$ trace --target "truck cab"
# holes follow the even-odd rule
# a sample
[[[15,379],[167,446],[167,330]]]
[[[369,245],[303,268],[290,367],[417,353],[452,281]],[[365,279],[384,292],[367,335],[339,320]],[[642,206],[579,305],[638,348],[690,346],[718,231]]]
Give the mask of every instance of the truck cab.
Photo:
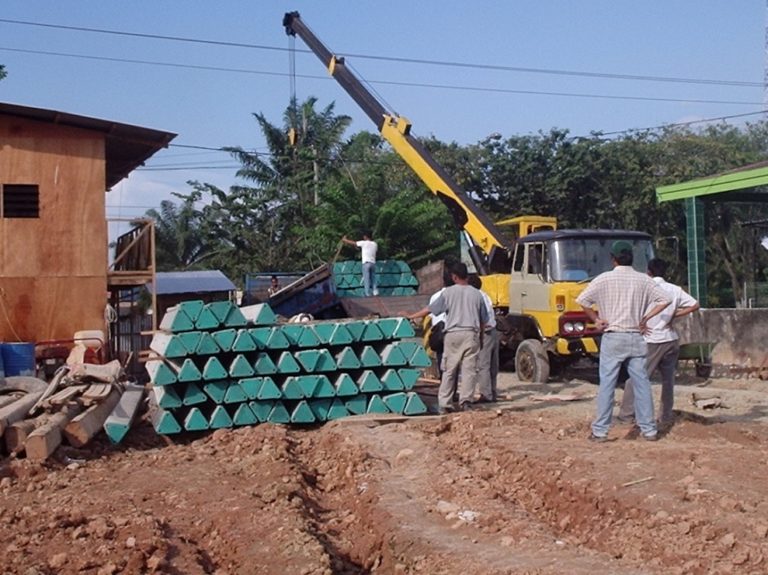
[[[519,238],[515,245],[509,282],[509,311],[500,323],[502,341],[510,351],[514,350],[516,371],[522,381],[546,381],[550,371],[550,365],[562,366],[584,357],[597,357],[600,336],[575,300],[590,280],[613,268],[610,247],[617,240],[627,240],[633,245],[633,267],[644,274],[648,261],[654,257],[652,237],[644,232],[624,230],[608,230],[553,229],[531,233]]]

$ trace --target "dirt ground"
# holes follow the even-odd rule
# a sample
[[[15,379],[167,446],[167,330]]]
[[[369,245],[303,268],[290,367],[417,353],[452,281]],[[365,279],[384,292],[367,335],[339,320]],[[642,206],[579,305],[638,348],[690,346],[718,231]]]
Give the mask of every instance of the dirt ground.
[[[486,574],[647,574],[768,573],[768,438],[767,383],[759,380],[702,380],[685,376],[677,389],[678,423],[656,443],[644,442],[629,425],[613,427],[607,444],[587,442],[597,386],[580,376],[544,386],[519,384],[512,373],[500,376],[504,400],[485,409],[441,417],[429,416],[393,422],[367,418],[351,418],[311,428],[262,425],[187,437],[171,443],[155,435],[146,422],[133,431],[122,446],[112,447],[103,439],[83,450],[61,447],[53,460],[42,466],[22,460],[0,460],[0,573],[21,575],[147,573],[182,574]],[[545,393],[575,394],[585,398],[577,401],[533,400]],[[702,410],[690,403],[693,394],[720,406]]]

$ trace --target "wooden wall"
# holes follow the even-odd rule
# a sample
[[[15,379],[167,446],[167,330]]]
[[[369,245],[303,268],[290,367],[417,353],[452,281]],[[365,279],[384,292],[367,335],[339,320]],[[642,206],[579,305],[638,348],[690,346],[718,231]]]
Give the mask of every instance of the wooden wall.
[[[107,247],[108,241],[105,214],[105,146],[103,134],[0,115],[0,184],[35,184],[39,185],[40,217],[36,219],[0,217],[0,341],[15,341],[17,336],[25,341],[40,341],[71,338],[76,330],[104,329],[103,313],[106,303]]]

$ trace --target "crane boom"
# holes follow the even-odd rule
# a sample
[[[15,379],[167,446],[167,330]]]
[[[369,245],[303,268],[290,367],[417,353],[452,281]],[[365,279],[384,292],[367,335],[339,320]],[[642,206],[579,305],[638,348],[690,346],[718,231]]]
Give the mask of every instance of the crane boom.
[[[329,72],[376,125],[381,135],[414,172],[427,186],[445,204],[459,229],[465,230],[474,243],[485,254],[483,259],[475,252],[472,257],[480,274],[488,273],[488,268],[497,257],[502,255],[499,259],[506,260],[511,246],[502,233],[488,216],[445,171],[417,139],[410,134],[411,123],[404,117],[389,113],[386,109],[347,67],[343,57],[334,56],[301,19],[298,12],[285,13],[283,24],[288,35],[300,37],[311,50],[323,63]]]

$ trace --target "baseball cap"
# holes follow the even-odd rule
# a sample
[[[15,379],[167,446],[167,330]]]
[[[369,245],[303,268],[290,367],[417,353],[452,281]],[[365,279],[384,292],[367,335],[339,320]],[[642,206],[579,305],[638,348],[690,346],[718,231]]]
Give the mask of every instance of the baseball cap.
[[[619,255],[623,252],[627,252],[632,253],[633,249],[632,245],[629,241],[623,240],[614,241],[611,247],[611,253],[614,257]]]

